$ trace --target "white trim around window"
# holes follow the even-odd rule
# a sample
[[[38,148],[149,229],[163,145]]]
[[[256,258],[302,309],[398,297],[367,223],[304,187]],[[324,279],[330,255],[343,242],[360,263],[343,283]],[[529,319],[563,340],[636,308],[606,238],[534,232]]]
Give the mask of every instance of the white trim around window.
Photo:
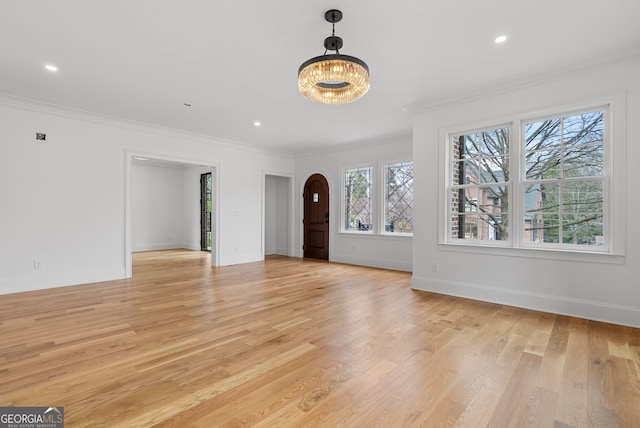
[[[551,107],[547,109],[479,123],[462,125],[440,130],[439,157],[441,168],[439,175],[439,192],[438,229],[439,248],[445,251],[475,252],[513,256],[624,264],[626,213],[625,153],[626,149],[625,120],[625,94],[623,90],[601,97],[597,97],[570,105]],[[525,239],[523,234],[525,205],[523,198],[525,186],[529,185],[524,176],[524,124],[531,121],[586,112],[599,109],[605,111],[605,134],[603,143],[605,155],[603,175],[593,181],[600,182],[604,190],[603,225],[606,242],[601,245],[590,245],[546,244]],[[509,192],[509,212],[508,239],[494,240],[452,239],[452,213],[460,207],[452,208],[451,188],[453,169],[452,136],[498,128],[509,127],[509,181],[503,184]],[[465,187],[458,176],[456,188]]]
[[[377,215],[376,209],[378,188],[377,184],[376,169],[373,162],[367,163],[354,164],[346,166],[342,166],[340,170],[340,181],[341,185],[340,198],[340,220],[339,233],[366,235],[372,235],[376,233]],[[349,209],[346,202],[348,198],[347,193],[348,188],[357,192],[362,190],[361,186],[355,185],[348,186],[347,179],[347,171],[361,171],[369,169],[369,186],[368,195],[354,195],[355,199],[360,201],[367,196],[367,209],[369,213],[362,216],[355,216],[349,221],[350,227],[347,227],[347,212]]]
[[[386,195],[388,183],[386,174],[388,165],[411,164],[412,173],[411,174],[411,196],[410,218],[411,230],[413,230],[413,226],[415,222],[413,215],[413,200],[414,196],[413,183],[413,160],[405,158],[382,159],[378,164],[378,181],[380,185],[379,197],[380,195],[379,210],[380,215],[379,220],[378,229],[382,235],[397,237],[413,237],[413,232],[392,231],[388,230],[390,226],[386,221],[388,205],[385,195]]]
[[[397,232],[387,231],[385,221],[386,212],[384,191],[386,191],[386,184],[385,176],[386,166],[392,164],[414,162],[411,158],[401,157],[354,164],[342,165],[340,169],[340,224],[337,231],[342,234],[350,234],[362,236],[372,236],[396,238],[404,239],[413,237],[413,233]],[[355,227],[355,222],[352,228],[347,228],[347,184],[346,179],[347,171],[360,169],[371,168],[370,203],[370,220],[362,230]]]

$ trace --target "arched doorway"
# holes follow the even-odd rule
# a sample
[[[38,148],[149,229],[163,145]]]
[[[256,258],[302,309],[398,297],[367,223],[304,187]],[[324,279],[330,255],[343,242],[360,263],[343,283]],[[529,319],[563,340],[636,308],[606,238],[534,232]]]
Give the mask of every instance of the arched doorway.
[[[305,183],[303,196],[304,202],[304,240],[303,249],[304,257],[325,260],[329,260],[329,187],[326,178],[320,174],[312,174]]]

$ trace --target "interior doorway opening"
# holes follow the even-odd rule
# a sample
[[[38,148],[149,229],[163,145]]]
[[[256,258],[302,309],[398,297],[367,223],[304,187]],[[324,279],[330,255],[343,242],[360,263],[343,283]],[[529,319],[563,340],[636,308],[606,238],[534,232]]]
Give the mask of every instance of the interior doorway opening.
[[[201,250],[211,252],[212,246],[212,176],[211,171],[207,173],[201,174],[200,183],[200,206],[201,208],[200,215],[201,235],[200,240]]]
[[[211,213],[210,240],[205,241],[210,247],[210,266],[220,266],[219,217],[219,182],[217,175],[219,168],[218,163],[199,160],[162,156],[144,152],[127,151],[125,159],[125,239],[124,258],[125,278],[133,277],[132,252],[178,248],[183,248],[194,251],[200,251],[202,247],[201,208],[201,175],[207,173],[211,173],[211,202],[209,206]]]
[[[263,256],[276,255],[293,256],[293,207],[292,203],[293,197],[293,177],[274,173],[264,173],[263,200]]]

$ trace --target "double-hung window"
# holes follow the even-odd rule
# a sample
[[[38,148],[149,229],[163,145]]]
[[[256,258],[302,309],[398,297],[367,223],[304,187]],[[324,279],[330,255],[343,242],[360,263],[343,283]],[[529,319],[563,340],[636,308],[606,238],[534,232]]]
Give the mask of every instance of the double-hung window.
[[[575,247],[605,247],[604,208],[607,195],[607,178],[605,174],[605,108],[589,111],[528,121],[523,123],[524,143],[524,164],[522,194],[524,209],[522,227],[523,244],[544,244]]]
[[[509,236],[509,221],[511,214],[509,209],[510,175],[509,137],[511,132],[508,126],[497,127],[454,135],[451,140],[452,153],[450,167],[450,226],[450,240],[496,241],[507,240]]]
[[[601,253],[610,252],[612,195],[610,189],[610,105],[602,105],[588,108],[535,117],[522,117],[503,124],[447,134],[446,207],[445,243],[466,245],[558,250]]]

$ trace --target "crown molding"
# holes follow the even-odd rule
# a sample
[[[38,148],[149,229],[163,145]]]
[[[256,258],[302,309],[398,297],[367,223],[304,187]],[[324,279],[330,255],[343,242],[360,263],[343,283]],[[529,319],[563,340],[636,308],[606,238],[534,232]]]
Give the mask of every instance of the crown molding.
[[[152,134],[178,139],[186,139],[197,143],[220,146],[232,149],[240,149],[257,153],[284,156],[292,158],[295,156],[290,152],[273,149],[269,149],[237,141],[224,139],[151,124],[129,120],[124,118],[106,115],[45,102],[16,96],[0,92],[0,106],[72,119],[117,128]]]
[[[636,59],[640,57],[640,44],[635,44],[613,53],[572,62],[560,67],[541,69],[527,75],[478,88],[455,94],[451,94],[429,101],[420,101],[406,105],[403,109],[414,115],[426,113],[448,108],[502,94],[538,85],[547,81],[570,75],[585,70]]]

